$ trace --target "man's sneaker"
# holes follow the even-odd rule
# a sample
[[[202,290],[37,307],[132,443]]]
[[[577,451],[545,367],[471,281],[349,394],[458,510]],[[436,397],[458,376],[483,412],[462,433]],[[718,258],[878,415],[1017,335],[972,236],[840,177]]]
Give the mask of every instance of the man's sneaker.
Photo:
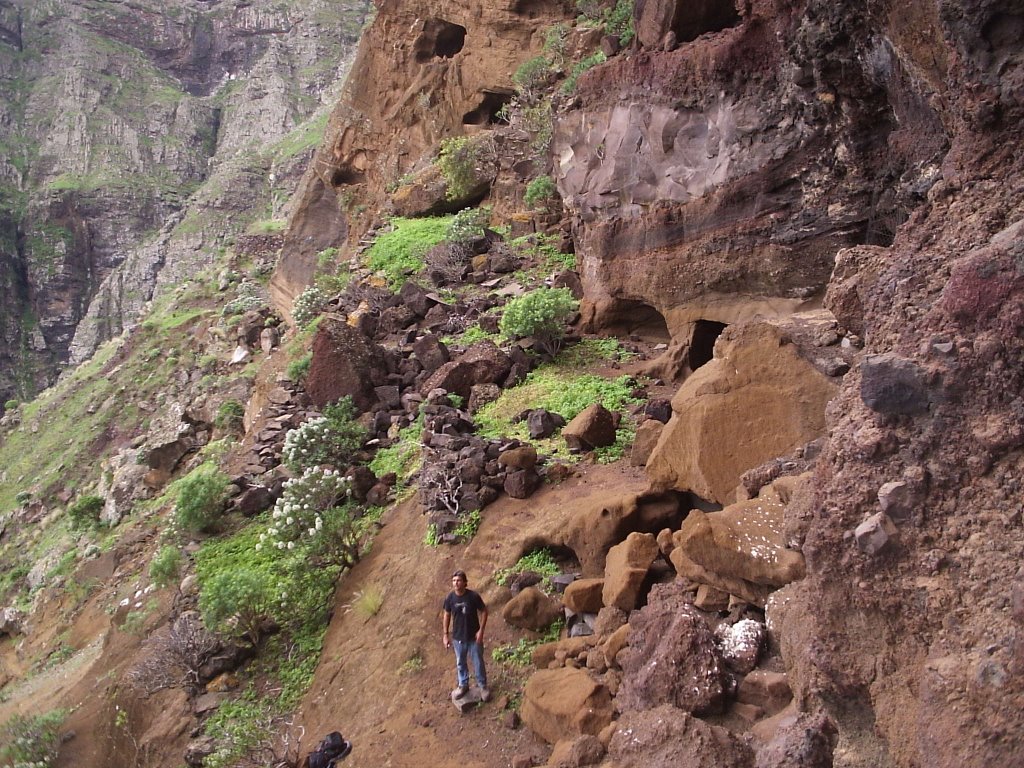
[[[452,698],[461,698],[467,694],[468,690],[468,685],[458,685],[452,692]]]
[[[481,701],[485,702],[489,701],[491,697],[491,693],[489,689],[485,686],[479,688],[479,696]]]

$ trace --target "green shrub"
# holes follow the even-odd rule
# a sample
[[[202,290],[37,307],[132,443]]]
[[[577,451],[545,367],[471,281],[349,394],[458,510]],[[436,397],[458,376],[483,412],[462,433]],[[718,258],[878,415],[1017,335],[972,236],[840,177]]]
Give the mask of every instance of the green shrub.
[[[547,175],[543,175],[533,180],[528,185],[524,197],[524,203],[531,208],[543,208],[558,197],[558,192],[555,183],[551,177]]]
[[[462,541],[469,541],[474,537],[482,523],[482,515],[480,510],[474,510],[463,516],[462,521],[453,529],[453,534]]]
[[[570,31],[570,27],[564,23],[558,23],[549,28],[545,34],[544,51],[550,55],[552,60],[552,64],[560,66],[564,61],[567,51],[568,42]]]
[[[446,196],[450,200],[459,200],[468,197],[485,179],[484,165],[492,160],[493,148],[488,137],[454,137],[443,140],[437,161],[437,165],[445,179],[447,186]]]
[[[234,432],[240,431],[243,425],[244,411],[244,406],[237,400],[230,399],[225,401],[219,406],[214,422],[215,426],[225,431]]]
[[[297,296],[294,302],[292,310],[292,316],[296,326],[300,328],[305,326],[321,314],[329,298],[325,292],[316,286],[310,286]]]
[[[628,46],[635,35],[633,18],[634,10],[634,0],[617,0],[613,3],[600,0],[577,0],[577,8],[581,14],[580,21],[595,23],[600,26],[607,35],[619,35],[621,46]]]
[[[180,481],[177,488],[178,494],[175,509],[175,520],[183,528],[192,532],[202,532],[212,527],[220,517],[227,499],[227,488],[230,482],[228,476],[209,463],[205,463],[194,470]]]
[[[32,493],[29,491],[19,491],[15,496],[15,502],[20,506],[25,506],[31,501],[32,497]]]
[[[517,69],[513,75],[513,82],[521,92],[528,96],[534,94],[545,86],[553,75],[551,60],[543,54],[524,61]]]
[[[495,573],[495,582],[502,586],[508,586],[517,575],[524,572],[535,572],[544,577],[546,585],[550,586],[550,578],[558,574],[562,571],[548,548],[541,548],[532,551],[522,557],[510,568],[501,569]]]
[[[356,420],[357,413],[350,397],[346,397],[324,409],[323,416],[308,421],[287,433],[282,451],[283,460],[289,468],[299,472],[307,468],[325,464],[341,468],[351,461],[354,453],[359,450],[366,435],[366,429]]]
[[[443,241],[446,237],[452,220],[452,216],[413,219],[395,218],[391,220],[392,231],[379,235],[367,253],[367,265],[372,269],[383,273],[393,289],[400,288],[409,275],[419,273],[424,267],[423,256],[427,250]]]
[[[178,548],[170,545],[162,547],[151,561],[149,570],[150,578],[157,587],[163,588],[171,584],[179,574],[183,558]]]
[[[526,667],[532,663],[532,653],[539,646],[547,643],[556,642],[559,638],[565,623],[560,619],[549,626],[541,638],[535,639],[521,639],[514,645],[506,645],[497,647],[492,650],[492,659],[498,663],[516,667]]]
[[[259,571],[243,569],[230,572],[221,572],[212,577],[202,588],[199,600],[199,608],[206,626],[221,633],[248,638],[254,644],[259,643],[260,627],[265,618],[272,617],[277,603],[275,585],[267,574]]]
[[[312,354],[309,353],[292,362],[287,366],[286,373],[287,377],[292,381],[297,383],[304,381],[310,369]]]
[[[96,525],[99,521],[101,513],[105,505],[105,498],[95,495],[86,495],[79,498],[67,508],[68,514],[71,520],[72,527],[77,529]]]
[[[5,764],[17,768],[48,768],[52,766],[59,752],[60,742],[59,730],[67,715],[67,711],[58,709],[39,715],[14,715],[0,727],[0,756]]]
[[[567,288],[549,288],[543,287],[508,302],[499,323],[499,328],[503,336],[510,339],[533,337],[543,351],[553,355],[558,351],[565,333],[565,326],[572,314],[577,310],[578,303]]]
[[[4,404],[4,410],[9,411],[13,410],[19,407],[20,403],[17,399],[9,399]]]
[[[561,89],[563,93],[568,94],[574,91],[579,77],[588,70],[599,64],[603,63],[608,59],[602,51],[598,51],[575,64],[570,74],[562,84]]]

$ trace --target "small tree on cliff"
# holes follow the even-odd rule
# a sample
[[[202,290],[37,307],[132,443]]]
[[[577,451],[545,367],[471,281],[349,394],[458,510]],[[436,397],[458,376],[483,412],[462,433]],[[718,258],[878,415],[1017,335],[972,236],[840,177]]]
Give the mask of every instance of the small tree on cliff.
[[[578,303],[567,288],[545,288],[535,290],[509,302],[506,306],[499,324],[499,329],[506,338],[513,339],[533,337],[541,351],[551,356],[557,354],[564,338],[566,324],[578,308]]]

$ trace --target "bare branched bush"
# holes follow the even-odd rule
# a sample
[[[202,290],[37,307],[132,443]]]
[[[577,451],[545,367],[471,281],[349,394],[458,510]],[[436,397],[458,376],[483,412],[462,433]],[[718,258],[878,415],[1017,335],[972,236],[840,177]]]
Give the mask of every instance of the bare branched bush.
[[[339,306],[343,311],[351,312],[364,304],[370,312],[378,314],[385,308],[391,296],[390,292],[383,288],[379,288],[361,281],[353,280],[341,294],[339,298]]]
[[[242,768],[297,768],[300,764],[300,743],[305,733],[303,726],[295,726],[291,720],[276,720],[269,720],[261,730],[266,735],[237,764]]]
[[[156,633],[148,640],[143,651],[143,659],[127,673],[128,682],[137,690],[148,695],[165,688],[183,687],[191,693],[198,690],[200,683],[200,669],[221,647],[220,641],[204,627],[197,613],[190,611],[182,614],[168,630]]]
[[[466,272],[472,252],[467,245],[460,243],[444,243],[430,249],[424,256],[427,273],[436,284],[441,285],[460,282]]]
[[[463,483],[458,469],[442,461],[437,461],[435,456],[429,456],[424,457],[424,466],[421,471],[419,481],[419,489],[422,501],[427,509],[443,509],[457,515],[460,510],[460,501],[459,496]],[[428,450],[424,453],[430,454],[434,452]]]

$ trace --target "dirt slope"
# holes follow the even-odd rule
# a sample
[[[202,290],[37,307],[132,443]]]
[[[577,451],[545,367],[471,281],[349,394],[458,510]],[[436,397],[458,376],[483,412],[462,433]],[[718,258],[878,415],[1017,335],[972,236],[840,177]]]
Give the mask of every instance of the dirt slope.
[[[487,508],[479,533],[468,545],[433,548],[421,544],[426,524],[413,499],[389,511],[370,555],[342,580],[336,598],[336,608],[315,680],[301,709],[305,751],[329,730],[340,730],[356,745],[346,764],[348,768],[423,766],[473,768],[509,765],[516,754],[546,755],[547,748],[524,728],[512,730],[503,722],[502,699],[514,693],[515,680],[493,661],[488,668],[495,700],[463,716],[447,700],[454,683],[453,657],[440,641],[440,604],[449,587],[451,570],[466,569],[471,586],[482,593],[491,610],[486,643],[488,650],[521,637],[523,633],[506,626],[499,613],[509,592],[493,583],[494,570],[513,564],[533,540],[541,540],[564,525],[570,511],[585,497],[600,503],[603,498],[645,488],[643,474],[620,463],[612,466],[587,466],[560,486],[546,487],[526,502],[505,497]],[[380,612],[366,620],[346,607],[359,590],[377,586],[385,597]],[[402,672],[402,664],[418,654],[424,662],[420,672]]]

